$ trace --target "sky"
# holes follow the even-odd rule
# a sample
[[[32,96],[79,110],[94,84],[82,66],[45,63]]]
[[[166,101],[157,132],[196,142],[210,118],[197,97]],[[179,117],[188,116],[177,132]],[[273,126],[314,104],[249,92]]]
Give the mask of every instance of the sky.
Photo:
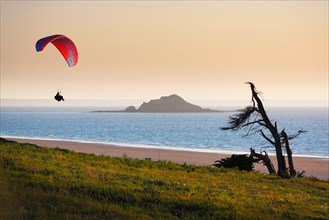
[[[13,99],[36,100],[52,99],[57,90],[61,90],[69,105],[71,99],[88,104],[92,100],[112,100],[122,104],[124,100],[149,100],[176,93],[188,101],[218,106],[222,102],[232,102],[240,100],[251,100],[250,88],[244,82],[252,81],[262,93],[263,100],[272,100],[283,105],[294,103],[305,105],[328,105],[328,1],[64,1],[1,1],[1,100]],[[64,34],[75,42],[79,53],[79,60],[77,66],[69,67],[61,55],[51,43],[41,52],[36,53],[35,44],[38,39],[52,34]]]

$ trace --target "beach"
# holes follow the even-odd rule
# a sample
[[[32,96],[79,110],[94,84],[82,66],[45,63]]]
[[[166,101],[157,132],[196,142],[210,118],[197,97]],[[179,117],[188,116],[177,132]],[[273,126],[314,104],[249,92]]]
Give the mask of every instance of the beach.
[[[231,156],[230,154],[198,152],[185,150],[174,150],[154,148],[143,148],[137,147],[119,146],[107,144],[78,142],[74,141],[50,140],[37,139],[19,138],[6,138],[6,139],[15,141],[21,143],[29,143],[44,147],[65,149],[77,152],[115,157],[125,157],[141,159],[150,159],[154,161],[169,161],[182,164],[184,163],[188,164],[203,165],[211,165],[216,161]],[[297,172],[305,171],[305,176],[312,176],[324,180],[329,180],[329,161],[327,158],[307,157],[294,157],[294,165]],[[259,171],[264,173],[268,173],[266,167],[259,163],[260,164],[255,164],[255,171]],[[275,168],[276,166],[276,157],[270,156]]]

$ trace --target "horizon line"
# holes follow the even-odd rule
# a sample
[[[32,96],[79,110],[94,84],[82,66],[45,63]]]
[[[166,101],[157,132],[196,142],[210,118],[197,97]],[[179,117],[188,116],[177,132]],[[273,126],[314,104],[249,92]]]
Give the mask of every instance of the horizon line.
[[[68,99],[64,102],[60,103],[55,102],[53,99],[45,98],[34,99],[18,98],[1,98],[0,101],[1,107],[52,107],[56,106],[63,107],[102,107],[115,107],[134,106],[138,106],[147,100],[145,99]],[[263,101],[265,105],[269,106],[288,107],[329,107],[329,100],[323,99],[269,99]],[[237,99],[213,100],[209,99],[192,99],[188,101],[189,103],[205,107],[231,107],[238,106],[240,107],[249,105],[251,102],[251,100]]]

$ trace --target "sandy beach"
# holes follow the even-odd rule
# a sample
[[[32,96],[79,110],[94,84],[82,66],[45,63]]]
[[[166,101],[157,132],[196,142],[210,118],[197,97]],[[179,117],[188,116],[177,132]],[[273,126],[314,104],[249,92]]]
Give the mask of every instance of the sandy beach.
[[[141,159],[150,158],[155,161],[161,160],[164,161],[170,161],[178,163],[183,163],[199,165],[212,165],[217,160],[230,156],[231,155],[225,154],[211,153],[188,151],[151,148],[143,148],[120,146],[111,145],[95,143],[84,143],[69,141],[46,140],[19,138],[7,138],[5,139],[16,141],[20,143],[29,143],[44,147],[65,149],[77,152],[99,155],[104,155],[114,157],[119,157],[126,156],[130,158],[136,158]],[[305,171],[305,176],[313,176],[325,180],[329,180],[329,160],[323,158],[301,157],[294,157],[294,161],[295,169],[300,172]],[[267,173],[267,169],[261,164],[256,164],[254,170]],[[276,168],[276,159],[272,157],[272,162]]]

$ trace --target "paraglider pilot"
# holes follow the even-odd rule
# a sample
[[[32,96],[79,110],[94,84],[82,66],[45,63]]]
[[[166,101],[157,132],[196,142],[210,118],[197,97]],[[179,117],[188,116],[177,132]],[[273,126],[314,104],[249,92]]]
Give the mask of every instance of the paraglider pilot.
[[[55,100],[59,101],[57,102],[64,101],[64,99],[62,95],[61,95],[59,90],[55,96],[54,95]]]

